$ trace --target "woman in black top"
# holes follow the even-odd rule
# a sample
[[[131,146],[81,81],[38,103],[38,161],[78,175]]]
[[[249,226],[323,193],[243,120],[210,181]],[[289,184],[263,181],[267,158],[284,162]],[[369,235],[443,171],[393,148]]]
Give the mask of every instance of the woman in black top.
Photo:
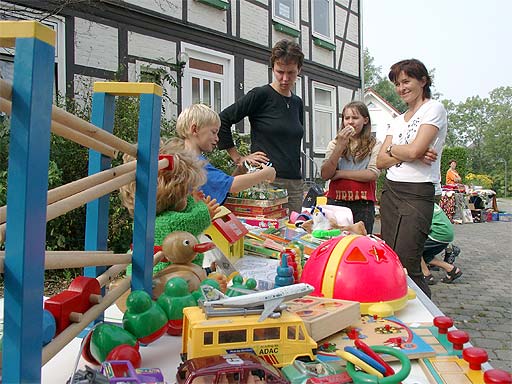
[[[245,161],[254,164],[271,162],[276,170],[276,179],[272,184],[277,187],[288,189],[288,202],[287,206],[290,210],[300,212],[303,198],[303,183],[301,169],[301,142],[304,134],[303,121],[304,110],[301,98],[291,92],[303,64],[304,55],[299,45],[287,40],[280,40],[273,48],[270,60],[274,78],[273,83],[254,88],[232,105],[228,107],[220,113],[221,125],[219,136],[218,149],[225,149],[236,164],[240,164]],[[232,137],[231,126],[244,118],[248,116],[251,127],[251,154],[245,157],[241,156],[235,146]]]

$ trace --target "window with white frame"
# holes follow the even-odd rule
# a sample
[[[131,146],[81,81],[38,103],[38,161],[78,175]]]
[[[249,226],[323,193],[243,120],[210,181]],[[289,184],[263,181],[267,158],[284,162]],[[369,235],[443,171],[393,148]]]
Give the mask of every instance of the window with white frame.
[[[311,2],[312,22],[312,32],[313,36],[314,36],[332,43],[334,40],[334,0],[315,0]]]
[[[325,153],[329,142],[331,140],[336,136],[336,87],[316,82],[312,82],[312,86],[313,98],[312,102],[313,110],[313,125],[312,129],[313,135],[313,145],[315,153]]]
[[[202,103],[208,105],[218,113],[233,102],[234,96],[234,92],[232,80],[234,76],[233,64],[234,58],[232,56],[204,48],[184,43],[181,50],[188,54],[189,58],[187,65],[184,71],[184,76],[182,85],[183,93],[183,108],[196,103]]]
[[[53,92],[56,101],[58,90],[60,96],[65,96],[66,92],[65,63],[65,27],[64,18],[57,16],[48,16],[41,22],[54,30],[56,34],[55,55],[54,77]],[[12,82],[14,67],[14,62],[15,48],[7,47],[0,47],[0,73],[2,78],[8,82]],[[6,20],[26,20],[31,19],[32,14],[35,17],[28,8],[22,10],[14,7],[13,10],[9,10],[3,15]]]
[[[299,0],[273,0],[273,20],[296,30],[299,30]]]

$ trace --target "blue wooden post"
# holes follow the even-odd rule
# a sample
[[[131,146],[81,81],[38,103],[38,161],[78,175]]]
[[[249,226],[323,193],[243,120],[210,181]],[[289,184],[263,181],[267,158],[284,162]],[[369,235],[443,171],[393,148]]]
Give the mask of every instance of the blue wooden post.
[[[46,229],[46,219],[51,112],[54,72],[54,55],[55,33],[50,29],[35,22],[0,22],[0,46],[10,39],[15,39],[16,48],[14,68],[8,173],[7,213],[5,267],[4,333],[3,340],[3,375],[2,379],[4,383],[39,383],[41,379],[42,347],[43,330],[42,325],[42,302],[44,279],[44,268]]]
[[[138,136],[138,147],[136,177],[136,189],[134,217],[132,269],[132,290],[142,289],[152,295],[152,280],[154,245],[154,236],[156,204],[156,189],[158,156],[160,133],[161,96],[154,94],[141,94],[140,99],[140,106]]]
[[[140,105],[138,133],[136,179],[136,190],[134,212],[133,245],[132,272],[132,289],[142,289],[152,295],[152,265],[154,245],[154,232],[156,205],[156,186],[158,170],[158,156],[160,133],[160,124],[162,88],[154,84],[140,83],[97,82],[94,86],[95,95],[103,94],[112,96],[139,96]],[[107,105],[105,101],[103,111],[108,110]]]
[[[108,229],[109,217],[109,194],[87,203],[86,214],[85,250],[107,250]],[[111,133],[113,132],[114,120],[115,96],[100,92],[95,92],[93,95],[92,113],[91,122],[95,125]],[[110,168],[111,164],[110,158],[94,150],[89,150],[89,163],[88,174],[91,175]],[[83,275],[95,278],[106,270],[106,267],[85,267]]]

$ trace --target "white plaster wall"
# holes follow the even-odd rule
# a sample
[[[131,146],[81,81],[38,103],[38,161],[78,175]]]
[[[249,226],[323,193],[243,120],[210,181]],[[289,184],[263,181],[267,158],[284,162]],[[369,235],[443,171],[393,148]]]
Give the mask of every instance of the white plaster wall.
[[[338,89],[338,97],[339,109],[338,113],[340,114],[343,109],[343,107],[347,104],[352,101],[352,93],[353,93],[352,89],[350,89],[343,87],[339,86]],[[339,125],[339,118],[337,122]]]
[[[118,71],[118,36],[117,29],[106,25],[79,18],[75,18],[75,63],[79,65],[114,71]]]
[[[351,9],[354,12],[359,13],[359,1],[357,0],[352,0]]]
[[[347,37],[347,41],[348,40],[356,44],[358,44],[359,43],[358,38],[359,37],[358,22],[359,18],[353,14],[350,14],[348,21]]]
[[[359,51],[357,48],[347,44],[345,44],[342,61],[341,66],[342,71],[355,76],[359,76]]]
[[[349,2],[349,0],[336,0],[336,3],[340,4],[348,8]]]
[[[135,5],[141,7],[169,16],[181,19],[182,13],[182,0],[164,0],[166,1],[158,0],[123,0],[127,3],[130,3]]]
[[[187,3],[188,21],[191,23],[197,24],[207,28],[216,30],[225,33],[227,32],[226,20],[228,11],[220,10],[208,5],[197,2],[198,1],[189,0],[185,2]]]
[[[268,65],[248,60],[244,60],[244,94],[246,94],[252,89],[259,86],[262,86],[269,83],[268,78]],[[249,122],[247,118],[244,118],[244,132],[248,133],[250,131],[250,127]]]
[[[302,21],[307,22],[308,22],[310,18],[309,19],[310,7],[309,9],[310,1],[308,0],[301,0],[301,17]]]
[[[74,98],[77,103],[83,107],[87,104],[91,105],[90,104],[92,100],[93,88],[93,83],[97,81],[105,81],[105,79],[75,74],[73,79],[74,85]]]
[[[176,43],[171,41],[161,39],[140,34],[133,32],[128,32],[128,54],[131,55],[150,59],[159,60],[163,59],[166,61],[176,63]]]
[[[170,98],[170,101],[167,97],[162,99],[163,110],[162,113],[162,117],[168,120],[172,119],[176,119],[177,115],[177,106],[174,104],[178,102],[177,87],[173,87],[166,81],[163,86],[165,90],[166,95]],[[140,66],[146,66],[152,68],[163,68],[168,72],[175,76],[175,72],[173,72],[170,68],[163,65],[158,65],[153,63],[145,62],[140,60],[136,60],[136,63],[128,63],[128,81],[133,82],[140,82]]]
[[[335,10],[336,14],[335,21],[335,34],[340,37],[344,38],[345,28],[347,20],[347,12],[344,8],[336,7]]]
[[[239,2],[235,1],[231,3],[230,9],[231,13],[231,18],[232,22],[231,24],[232,32],[232,36],[236,36],[236,28],[238,20],[237,19],[237,9],[239,6]]]
[[[316,46],[313,42],[312,49],[312,60],[317,63],[325,65],[332,68],[333,64],[333,58],[334,52],[321,47]]]
[[[301,28],[301,42],[300,42],[302,50],[304,54],[305,59],[311,59],[310,53],[311,55],[311,53],[309,49],[310,45],[309,42],[311,37],[310,36],[310,28],[307,26],[303,25]]]
[[[263,8],[246,1],[239,2],[240,10],[240,23],[241,27],[240,36],[242,38],[268,47],[268,20],[269,14],[267,10]]]

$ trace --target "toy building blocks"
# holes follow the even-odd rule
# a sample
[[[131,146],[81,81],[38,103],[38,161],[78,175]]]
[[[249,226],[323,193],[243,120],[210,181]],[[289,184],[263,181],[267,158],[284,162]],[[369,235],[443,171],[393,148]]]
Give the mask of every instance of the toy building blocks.
[[[221,206],[221,211],[212,219],[212,223],[204,232],[215,244],[226,257],[232,262],[234,262],[244,255],[244,244],[243,240],[248,231],[238,218],[226,208]]]

